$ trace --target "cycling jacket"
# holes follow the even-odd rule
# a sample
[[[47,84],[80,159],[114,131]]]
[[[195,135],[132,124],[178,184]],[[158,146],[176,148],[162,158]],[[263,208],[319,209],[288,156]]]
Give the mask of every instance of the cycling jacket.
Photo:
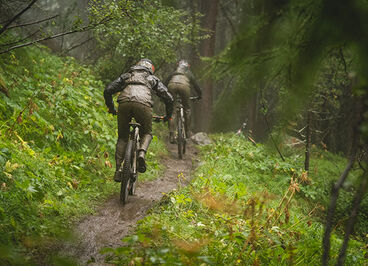
[[[173,97],[168,91],[165,85],[155,76],[149,73],[146,68],[139,66],[133,66],[128,73],[124,73],[118,78],[112,82],[105,88],[104,93],[105,102],[111,113],[116,110],[113,103],[112,95],[118,92],[121,92],[118,97],[117,100],[118,103],[129,102],[138,102],[147,106],[151,107],[153,106],[152,91],[163,100],[166,106],[166,111],[168,116],[171,117],[172,112],[173,108]]]

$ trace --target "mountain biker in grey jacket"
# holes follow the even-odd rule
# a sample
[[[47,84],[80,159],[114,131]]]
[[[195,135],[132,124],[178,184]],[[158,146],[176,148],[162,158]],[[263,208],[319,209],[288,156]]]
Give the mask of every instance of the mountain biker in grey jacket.
[[[191,136],[190,130],[191,120],[190,97],[190,92],[191,88],[194,88],[198,96],[199,101],[202,96],[202,91],[189,68],[190,68],[189,63],[185,60],[180,60],[176,69],[170,76],[166,79],[165,84],[168,88],[169,91],[173,96],[175,100],[178,95],[181,99],[184,111],[185,119],[185,130],[187,138]],[[171,118],[169,121],[170,141],[172,143],[174,143],[174,139],[175,123]]]
[[[166,113],[165,122],[171,118],[173,109],[173,97],[168,91],[166,87],[157,77],[153,75],[154,71],[154,67],[152,63],[149,59],[141,59],[136,65],[132,66],[129,72],[123,74],[107,86],[104,91],[105,104],[108,108],[110,113],[118,115],[118,138],[116,146],[115,158],[116,162],[116,171],[114,177],[115,182],[121,182],[121,176],[118,171],[124,159],[125,151],[129,136],[129,124],[133,116],[137,123],[141,124],[140,133],[140,137],[141,141],[138,153],[138,171],[142,173],[146,171],[145,155],[152,139],[152,109],[153,105],[152,92],[158,95],[164,101],[166,108]],[[115,110],[112,95],[121,91],[117,99],[118,105],[118,111]]]

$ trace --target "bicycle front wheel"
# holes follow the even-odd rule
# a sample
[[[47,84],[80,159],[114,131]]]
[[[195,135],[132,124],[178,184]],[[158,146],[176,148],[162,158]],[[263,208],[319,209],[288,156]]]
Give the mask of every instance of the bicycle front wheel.
[[[131,184],[130,183],[130,178],[132,170],[131,169],[132,156],[133,142],[132,140],[129,140],[126,150],[125,155],[122,174],[123,175],[123,179],[121,183],[120,195],[120,199],[123,204],[126,204],[128,197]]]

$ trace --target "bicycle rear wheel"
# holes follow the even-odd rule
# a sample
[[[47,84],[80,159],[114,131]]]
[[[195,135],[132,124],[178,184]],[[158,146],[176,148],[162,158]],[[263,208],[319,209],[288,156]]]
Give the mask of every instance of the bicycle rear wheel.
[[[122,174],[123,178],[121,184],[120,195],[120,199],[123,204],[126,204],[128,198],[130,186],[131,186],[130,182],[131,172],[132,152],[133,146],[133,141],[129,139],[126,150],[125,155]]]
[[[179,116],[178,119],[178,136],[177,140],[178,148],[178,155],[179,159],[182,159],[183,155],[184,137],[184,129],[182,125],[182,117]]]

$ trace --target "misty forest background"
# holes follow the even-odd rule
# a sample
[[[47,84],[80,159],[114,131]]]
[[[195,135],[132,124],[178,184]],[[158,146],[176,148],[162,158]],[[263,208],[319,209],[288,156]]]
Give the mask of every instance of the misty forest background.
[[[367,266],[368,250],[367,146],[368,138],[367,88],[368,54],[368,3],[363,0],[344,1],[340,0],[190,0],[186,1],[166,0],[0,0],[0,260],[8,264],[48,263],[58,241],[81,217],[92,212],[101,200],[116,192],[116,185],[111,181],[116,130],[115,118],[107,113],[102,96],[103,88],[141,58],[151,58],[156,68],[156,75],[163,80],[173,71],[179,59],[187,59],[203,90],[202,102],[193,104],[193,127],[195,132],[205,131],[212,134],[213,143],[200,149],[201,166],[195,171],[193,184],[174,193],[168,201],[163,203],[138,227],[136,235],[127,239],[123,249],[105,249],[110,263],[244,264],[257,265],[271,263],[320,265],[352,263]],[[150,152],[148,178],[158,177],[165,167],[159,163],[165,149],[163,128],[155,125],[156,136]],[[155,113],[162,114],[164,109],[157,99]],[[180,242],[177,234],[190,241]]]

